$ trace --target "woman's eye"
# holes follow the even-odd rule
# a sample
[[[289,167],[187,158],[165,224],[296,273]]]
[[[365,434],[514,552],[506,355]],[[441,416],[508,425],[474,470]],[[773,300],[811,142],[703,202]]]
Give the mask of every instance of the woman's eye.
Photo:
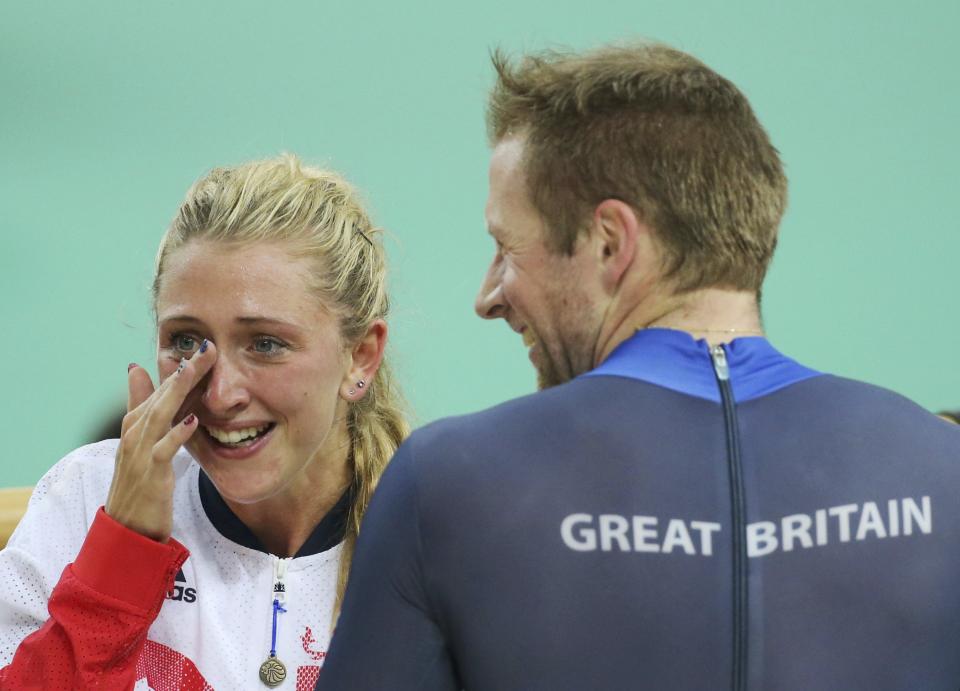
[[[198,345],[197,339],[189,335],[183,334],[174,334],[171,338],[171,343],[174,349],[178,351],[187,353],[192,352],[197,349]]]
[[[253,345],[253,349],[256,353],[270,355],[278,354],[286,346],[283,343],[273,338],[262,337],[254,340]]]

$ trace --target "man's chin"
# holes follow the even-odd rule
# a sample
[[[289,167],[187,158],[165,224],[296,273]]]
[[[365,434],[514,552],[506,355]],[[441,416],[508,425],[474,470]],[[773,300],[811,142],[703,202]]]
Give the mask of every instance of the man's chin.
[[[564,384],[590,369],[588,358],[554,358],[544,349],[538,347],[531,350],[530,359],[536,371],[538,391]],[[563,363],[563,367],[558,366],[558,362]]]
[[[564,383],[570,379],[568,378],[563,378],[554,369],[537,368],[537,388],[541,391]]]

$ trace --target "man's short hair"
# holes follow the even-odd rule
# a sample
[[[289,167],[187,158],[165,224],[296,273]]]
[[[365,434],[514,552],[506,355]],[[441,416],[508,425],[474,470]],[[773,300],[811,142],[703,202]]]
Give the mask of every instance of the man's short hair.
[[[525,140],[524,167],[530,198],[548,226],[547,244],[555,251],[571,254],[596,205],[609,197],[628,203],[655,232],[663,255],[665,273],[679,292],[712,287],[759,291],[776,244],[777,230],[786,205],[787,182],[778,153],[740,90],[690,55],[661,44],[646,43],[603,48],[583,54],[550,51],[525,57],[516,64],[498,50],[491,56],[499,78],[488,101],[487,130],[492,143],[517,135]]]

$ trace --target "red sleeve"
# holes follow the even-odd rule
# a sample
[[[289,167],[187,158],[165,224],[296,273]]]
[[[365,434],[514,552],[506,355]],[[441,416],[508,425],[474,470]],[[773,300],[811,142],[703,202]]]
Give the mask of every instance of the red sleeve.
[[[166,594],[172,587],[176,573],[190,552],[173,538],[165,544],[149,539],[117,523],[100,508],[75,562],[65,568],[47,604],[50,617],[41,628],[24,639],[17,649],[11,664],[0,670],[0,690],[17,691],[26,689],[125,690],[133,687],[137,661],[146,640],[147,631],[157,616]]]

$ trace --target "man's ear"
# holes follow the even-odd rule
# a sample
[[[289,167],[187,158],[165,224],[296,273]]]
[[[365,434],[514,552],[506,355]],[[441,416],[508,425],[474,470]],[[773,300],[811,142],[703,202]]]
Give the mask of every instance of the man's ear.
[[[641,236],[648,234],[648,229],[639,219],[633,208],[624,202],[616,199],[607,199],[598,204],[594,212],[593,220],[596,242],[596,249],[601,267],[603,281],[608,290],[615,290],[623,278],[627,270],[635,260],[638,252],[638,241],[642,240]]]
[[[386,345],[388,328],[386,322],[381,319],[376,319],[370,326],[365,334],[356,342],[351,351],[349,367],[340,387],[340,396],[349,402],[361,399],[367,392],[382,361]]]

